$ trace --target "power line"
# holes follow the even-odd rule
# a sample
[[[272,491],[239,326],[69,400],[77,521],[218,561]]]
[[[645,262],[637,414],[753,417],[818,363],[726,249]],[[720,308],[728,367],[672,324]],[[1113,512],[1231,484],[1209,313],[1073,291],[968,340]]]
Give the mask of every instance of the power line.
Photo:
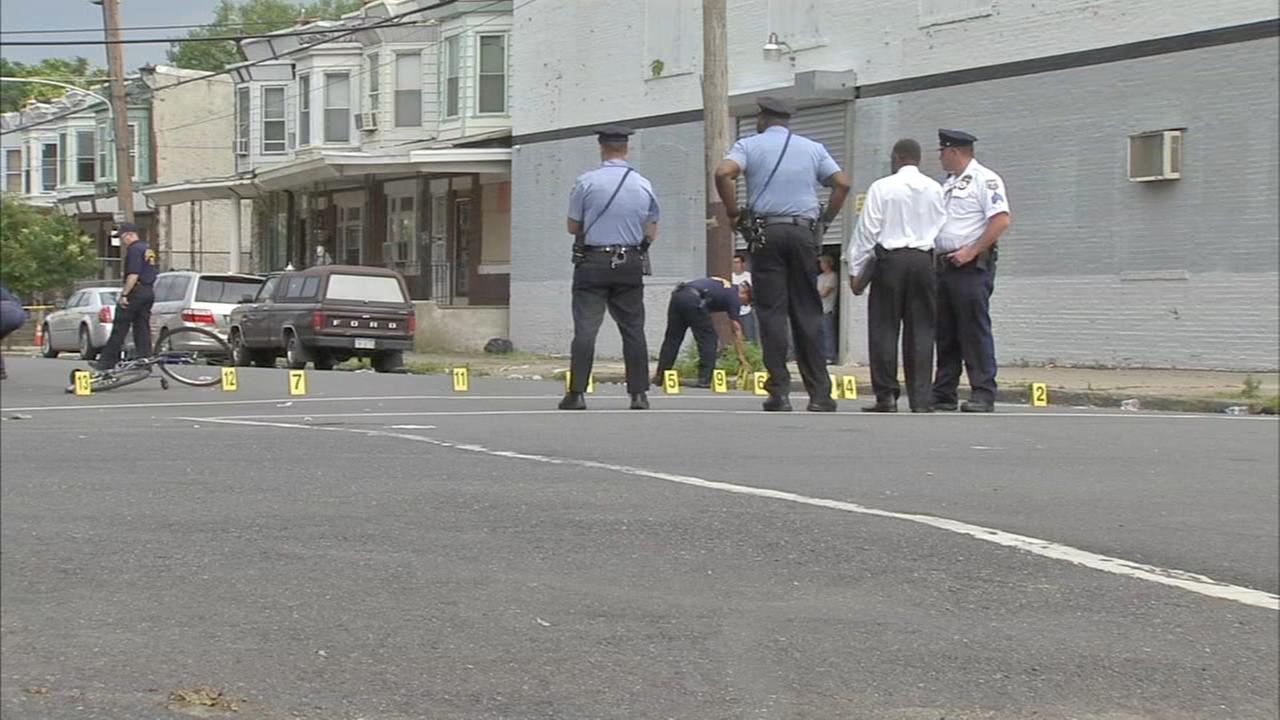
[[[336,32],[341,28],[322,29],[307,31],[280,32],[204,37],[135,38],[114,40],[62,40],[40,41],[14,41],[0,40],[0,47],[43,47],[66,46],[99,46],[145,44],[170,44],[186,42],[236,42],[248,39],[293,37],[302,36],[313,36],[319,33]]]
[[[243,22],[192,24],[160,25],[134,26],[119,28],[123,32],[128,32],[148,30],[193,29],[211,28],[264,27],[279,27],[280,23],[274,22],[258,21],[260,22]],[[103,33],[103,28],[98,27],[94,28],[41,29],[19,30],[0,30],[0,35],[25,35]]]

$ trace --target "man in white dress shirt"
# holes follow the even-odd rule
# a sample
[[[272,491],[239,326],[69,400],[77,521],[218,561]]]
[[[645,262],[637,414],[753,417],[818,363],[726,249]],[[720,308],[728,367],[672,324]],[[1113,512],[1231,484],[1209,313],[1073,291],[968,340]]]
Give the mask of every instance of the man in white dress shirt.
[[[868,315],[870,367],[875,403],[862,408],[868,412],[896,412],[900,389],[898,378],[898,338],[902,330],[902,352],[908,399],[912,412],[932,412],[932,364],[935,329],[936,284],[933,263],[934,242],[947,217],[940,184],[919,171],[922,152],[918,141],[903,138],[894,145],[891,155],[892,174],[873,183],[867,192],[859,224],[849,252],[851,287],[859,294],[858,279],[873,260]]]

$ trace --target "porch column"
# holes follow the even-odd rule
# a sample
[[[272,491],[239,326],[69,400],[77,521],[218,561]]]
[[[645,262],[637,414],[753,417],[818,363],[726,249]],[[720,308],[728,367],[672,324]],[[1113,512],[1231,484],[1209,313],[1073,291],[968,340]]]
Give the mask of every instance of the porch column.
[[[231,203],[232,210],[231,217],[232,222],[231,237],[231,247],[229,255],[229,262],[228,271],[231,273],[240,273],[240,259],[242,243],[241,216],[241,200],[238,198],[234,198]]]

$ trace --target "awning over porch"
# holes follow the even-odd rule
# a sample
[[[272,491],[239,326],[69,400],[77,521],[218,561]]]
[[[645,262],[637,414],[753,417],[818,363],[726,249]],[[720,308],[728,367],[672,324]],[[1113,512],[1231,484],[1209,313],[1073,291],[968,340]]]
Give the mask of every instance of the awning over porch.
[[[511,148],[435,147],[420,147],[416,149],[408,148],[396,153],[370,153],[355,151],[322,151],[312,156],[264,170],[257,175],[256,180],[263,190],[281,190],[344,178],[384,177],[419,174],[464,174],[468,173],[497,174],[510,172],[511,163]]]
[[[91,215],[114,215],[119,209],[118,199],[116,195],[102,196],[96,196],[92,194],[66,196],[58,198],[53,203],[62,214],[70,216]],[[136,212],[152,212],[143,193],[135,192],[133,204]]]
[[[154,205],[164,206],[197,201],[248,199],[256,198],[261,194],[261,190],[253,178],[247,177],[231,177],[227,178],[216,178],[144,188],[142,192]]]

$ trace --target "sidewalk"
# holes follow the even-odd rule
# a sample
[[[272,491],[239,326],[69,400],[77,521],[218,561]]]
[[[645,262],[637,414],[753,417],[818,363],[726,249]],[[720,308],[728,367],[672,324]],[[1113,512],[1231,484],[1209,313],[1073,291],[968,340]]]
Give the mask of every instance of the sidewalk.
[[[1280,404],[1280,373],[1142,369],[1104,369],[1057,367],[1009,367],[999,368],[999,402],[1028,403],[1030,383],[1044,383],[1048,389],[1048,402],[1053,405],[1119,408],[1126,400],[1137,400],[1139,409],[1197,412],[1221,412],[1233,406],[1248,406],[1251,412],[1275,414]],[[410,372],[427,374],[444,373],[455,367],[468,367],[472,376],[535,380],[562,380],[569,366],[568,356],[547,356],[519,353],[504,355],[433,352],[405,354],[405,365]],[[871,396],[869,368],[862,366],[830,366],[831,375],[856,377],[859,402]],[[597,360],[594,371],[596,382],[621,384],[624,380],[624,366],[620,360]],[[4,349],[5,354],[37,356],[35,347],[16,346]],[[794,383],[799,387],[798,372],[792,364]],[[961,398],[968,394],[962,378]]]
[[[1232,406],[1249,406],[1252,412],[1276,411],[1280,389],[1280,373],[1139,369],[1104,369],[1053,367],[1003,367],[999,369],[1000,402],[1028,403],[1030,383],[1046,383],[1050,404],[1118,408],[1125,400],[1136,399],[1141,409],[1205,412],[1221,412]],[[467,366],[473,375],[523,379],[562,379],[569,366],[569,357],[551,357],[526,354],[496,355],[452,353],[415,353],[406,356],[406,363],[413,372],[443,372],[452,367]],[[831,375],[856,377],[859,399],[871,396],[869,367],[861,366],[830,366]],[[594,372],[597,382],[624,383],[624,367],[620,360],[597,360]],[[966,397],[967,389],[962,379],[961,397]],[[1255,387],[1246,397],[1246,382]],[[792,371],[798,386],[798,374],[793,365]]]

